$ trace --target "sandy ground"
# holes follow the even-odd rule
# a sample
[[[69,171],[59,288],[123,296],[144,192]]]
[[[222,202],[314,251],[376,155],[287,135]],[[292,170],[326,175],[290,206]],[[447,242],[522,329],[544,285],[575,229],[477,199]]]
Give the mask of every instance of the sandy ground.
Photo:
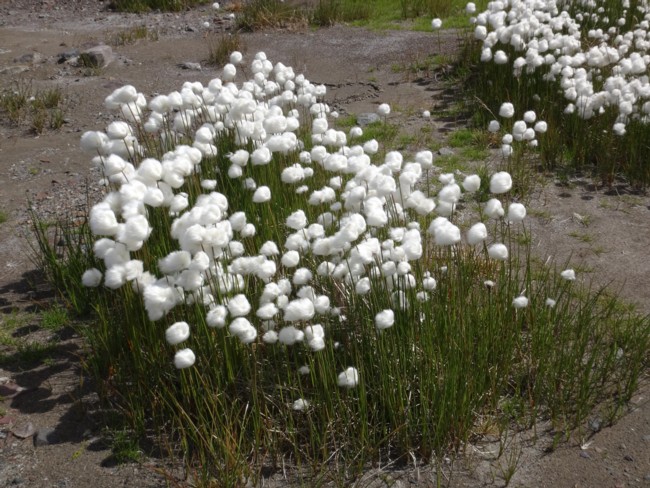
[[[103,107],[103,99],[114,89],[128,82],[149,96],[178,89],[185,80],[206,82],[220,74],[218,67],[206,65],[209,36],[229,26],[225,15],[204,7],[178,14],[121,15],[105,11],[106,1],[6,0],[0,2],[0,90],[20,81],[38,89],[61,87],[68,103],[63,128],[36,136],[26,128],[0,122],[0,207],[9,217],[0,227],[0,307],[5,321],[14,309],[27,309],[51,298],[45,291],[31,287],[32,265],[26,256],[24,234],[28,232],[27,201],[51,213],[72,212],[85,201],[79,196],[87,181],[92,192],[97,180],[78,144],[82,131],[102,129],[116,117]],[[152,458],[140,464],[116,464],[100,433],[101,424],[91,387],[84,382],[78,359],[83,353],[79,339],[70,333],[58,338],[53,362],[31,369],[16,367],[0,369],[2,415],[10,424],[0,425],[0,486],[39,487],[137,487],[164,486],[168,480],[160,472],[173,472],[172,467]],[[438,41],[430,34],[405,31],[377,32],[339,26],[320,30],[299,29],[261,32],[241,36],[249,56],[260,50],[328,88],[327,101],[344,115],[375,111],[378,103],[388,102],[393,108],[391,121],[414,133],[426,126],[440,142],[456,123],[436,116],[450,92],[431,72],[429,79],[413,80],[402,68],[439,50]],[[614,188],[600,188],[585,177],[562,182],[545,178],[528,203],[537,255],[544,260],[550,256],[561,262],[571,255],[581,278],[601,284],[611,282],[645,313],[650,313],[650,199],[622,184]],[[509,485],[524,487],[617,487],[650,486],[650,391],[646,385],[633,399],[628,414],[615,425],[591,430],[547,453],[548,437],[534,444],[524,439],[508,458],[495,461],[487,454],[470,449],[467,458],[442,466],[443,486],[504,486],[503,472],[514,463],[519,467]],[[108,43],[127,28],[143,24],[158,38],[112,47],[115,58],[106,68],[92,73],[58,61],[59,52],[103,42]],[[435,486],[435,469],[414,467],[380,477],[372,470],[359,482],[359,486]],[[11,433],[10,425],[28,428],[30,424],[46,440],[35,448],[31,437],[24,440]],[[441,50],[453,53],[457,45],[455,33],[442,36]],[[201,64],[201,70],[187,70],[179,66],[188,62]],[[15,384],[28,389],[14,398],[10,387]],[[268,480],[267,486],[286,486],[285,480]],[[25,324],[24,334],[37,333],[34,324]],[[432,119],[421,118],[424,109],[432,111]],[[176,472],[174,482],[183,483]],[[36,53],[31,59],[20,57]]]

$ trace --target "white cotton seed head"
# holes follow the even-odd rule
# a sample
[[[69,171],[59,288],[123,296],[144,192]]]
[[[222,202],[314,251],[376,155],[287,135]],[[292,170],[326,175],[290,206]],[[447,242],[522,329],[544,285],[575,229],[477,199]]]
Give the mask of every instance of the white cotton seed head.
[[[302,398],[295,400],[292,405],[292,409],[296,411],[303,411],[308,409],[310,405],[309,401]]]
[[[303,210],[298,210],[289,216],[286,221],[286,225],[290,228],[295,230],[299,230],[304,228],[308,224],[307,219],[305,214]]]
[[[378,330],[386,329],[392,327],[395,319],[393,310],[387,309],[378,313],[375,317],[375,325]]]
[[[281,329],[278,335],[278,339],[282,344],[290,346],[298,342],[302,342],[304,338],[304,333],[292,326],[288,326]]]
[[[463,181],[462,185],[465,191],[469,193],[473,193],[477,191],[480,187],[481,181],[480,177],[475,174],[474,175],[470,175],[466,177]]]
[[[299,298],[288,303],[284,310],[284,320],[289,322],[296,321],[303,321],[310,320],[315,315],[315,310],[313,302],[307,298]]]
[[[499,116],[503,117],[504,118],[510,118],[514,116],[514,112],[515,112],[513,104],[508,102],[504,102],[501,106],[499,110]],[[498,51],[501,52],[503,51]]]
[[[264,256],[269,257],[274,256],[279,254],[279,250],[277,245],[275,242],[271,241],[266,241],[262,246],[259,251],[260,254]]]
[[[535,122],[537,117],[535,112],[531,110],[532,111],[526,111],[523,118],[526,123],[531,124]]]
[[[211,327],[222,328],[226,325],[226,320],[228,315],[228,311],[226,307],[222,305],[218,305],[209,311],[206,317],[206,321],[207,325]]]
[[[505,214],[502,204],[498,199],[494,198],[489,200],[486,204],[484,209],[484,213],[490,218],[497,219],[501,217]]]
[[[191,349],[187,348],[179,351],[175,354],[174,360],[174,364],[177,369],[182,369],[190,367],[195,363],[195,355]]]
[[[522,296],[517,297],[513,300],[512,304],[514,308],[519,309],[524,308],[528,306],[529,302],[528,298],[522,295]]]
[[[359,377],[358,370],[353,367],[348,367],[346,370],[339,374],[337,380],[337,384],[341,387],[350,389],[356,387],[359,382]]]
[[[182,322],[177,322],[172,325],[166,330],[165,335],[167,342],[171,345],[176,345],[184,341],[189,338],[190,334],[190,328],[187,322],[181,321]]]
[[[508,257],[508,248],[503,244],[499,243],[495,243],[488,247],[488,254],[490,258],[501,261],[505,261]]]
[[[247,299],[245,295],[239,294],[230,299],[227,304],[228,309],[231,316],[236,317],[247,315],[251,311],[251,306]]]
[[[475,224],[468,230],[467,235],[467,242],[471,245],[475,245],[479,243],[484,241],[487,237],[487,229],[485,225],[481,222]]]
[[[574,270],[572,269],[563,270],[560,274],[563,279],[569,281],[574,281],[576,278],[576,274]]]
[[[524,205],[519,203],[511,203],[509,206],[507,220],[513,223],[520,222],[526,217],[526,209]]]
[[[102,280],[103,275],[102,275],[101,271],[95,268],[92,268],[85,271],[82,276],[82,284],[87,287],[96,287],[100,285]]]
[[[285,253],[282,257],[281,261],[283,266],[290,268],[297,266],[300,260],[300,255],[297,251],[293,250]]]
[[[500,194],[508,192],[512,187],[512,178],[508,172],[503,171],[493,174],[490,181],[490,192],[496,194]]]
[[[270,201],[271,197],[271,192],[268,186],[261,186],[256,189],[253,198],[253,203],[264,203]]]

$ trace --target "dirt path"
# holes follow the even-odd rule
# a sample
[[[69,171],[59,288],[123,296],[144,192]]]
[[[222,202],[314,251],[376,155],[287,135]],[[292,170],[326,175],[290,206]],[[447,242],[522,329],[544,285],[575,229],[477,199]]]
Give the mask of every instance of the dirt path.
[[[4,325],[16,317],[14,310],[27,311],[52,298],[29,283],[33,268],[27,257],[22,234],[28,229],[27,202],[31,201],[46,217],[74,212],[86,202],[82,188],[97,189],[87,158],[78,148],[82,131],[102,129],[116,117],[103,107],[103,98],[119,85],[132,84],[149,96],[178,89],[185,80],[207,82],[220,72],[207,64],[209,34],[229,26],[226,12],[217,13],[207,7],[180,14],[120,15],[103,11],[104,3],[90,0],[11,0],[0,3],[0,89],[27,82],[34,90],[60,87],[68,101],[63,128],[36,136],[25,128],[0,122],[0,208],[9,218],[0,228],[0,308]],[[78,358],[82,355],[81,342],[71,331],[53,333],[38,328],[36,316],[28,316],[14,333],[53,345],[45,361],[32,368],[14,362],[0,368],[0,463],[0,486],[53,487],[165,486],[165,479],[158,471],[171,468],[152,458],[141,464],[116,464],[103,438],[93,390],[83,382]],[[454,124],[435,116],[446,102],[445,87],[431,76],[416,83],[407,68],[414,62],[439,53],[437,41],[430,34],[402,31],[379,33],[339,26],[330,29],[264,32],[241,36],[249,56],[260,50],[328,88],[327,101],[343,115],[374,112],[379,103],[387,102],[394,108],[390,119],[406,132],[428,135],[418,142],[442,141]],[[612,281],[622,287],[622,295],[650,313],[650,261],[647,247],[650,236],[650,200],[647,195],[629,193],[626,187],[605,190],[593,187],[588,180],[573,180],[564,185],[549,179],[528,204],[540,260],[550,255],[562,262],[570,253],[580,265],[581,277],[601,283]],[[650,390],[646,387],[632,400],[631,413],[613,427],[590,423],[597,433],[584,430],[591,443],[585,451],[578,446],[579,438],[545,454],[546,440],[518,448],[509,459],[495,462],[488,455],[472,452],[464,462],[442,467],[450,486],[502,486],[508,463],[519,466],[510,486],[530,487],[607,487],[650,486]],[[143,25],[158,38],[112,46],[114,59],[106,68],[92,72],[58,61],[60,53],[112,40],[135,26]],[[435,486],[433,470],[424,468],[389,473],[381,483],[376,472],[369,472],[364,486]],[[455,33],[442,36],[442,49],[450,52],[457,48]],[[183,63],[199,63],[202,69],[182,69]],[[37,433],[37,447],[29,435],[29,423]],[[421,117],[425,108],[435,114],[430,120]],[[285,486],[280,478],[272,486]],[[16,395],[17,386],[28,389]]]

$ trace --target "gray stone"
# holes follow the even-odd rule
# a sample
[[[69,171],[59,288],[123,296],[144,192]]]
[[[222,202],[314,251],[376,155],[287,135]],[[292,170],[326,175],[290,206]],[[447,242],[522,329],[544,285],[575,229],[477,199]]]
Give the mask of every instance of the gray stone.
[[[0,68],[0,74],[4,74],[13,75],[22,73],[29,70],[30,69],[28,66],[24,65],[14,65],[12,66],[8,66]]]
[[[378,114],[374,113],[362,113],[357,116],[357,124],[362,127],[370,124],[378,122],[381,120]]]
[[[18,57],[14,58],[14,63],[30,64],[34,64],[39,63],[42,59],[42,55],[37,52],[31,52],[33,53],[28,53]]]
[[[588,452],[584,451],[581,451],[580,454],[580,456],[586,459],[591,459],[591,457]]]
[[[451,148],[447,147],[443,147],[438,150],[438,154],[442,156],[450,156],[454,154],[454,152]]]
[[[202,67],[200,63],[192,62],[183,62],[185,63],[180,63],[178,66],[183,69],[190,70],[201,71]]]
[[[595,418],[589,421],[589,428],[594,432],[598,432],[601,430],[602,426],[602,420],[599,418]]]
[[[115,58],[115,57],[110,46],[104,45],[98,45],[80,53],[79,58],[79,64],[82,66],[92,68],[102,68],[108,66]]]
[[[57,61],[59,64],[63,63],[67,61],[71,61],[77,58],[79,58],[78,57],[80,53],[78,49],[74,48],[69,50],[62,52],[57,55]]]
[[[36,431],[34,425],[30,422],[26,422],[26,423],[18,425],[11,429],[11,433],[16,437],[23,439],[33,436]]]

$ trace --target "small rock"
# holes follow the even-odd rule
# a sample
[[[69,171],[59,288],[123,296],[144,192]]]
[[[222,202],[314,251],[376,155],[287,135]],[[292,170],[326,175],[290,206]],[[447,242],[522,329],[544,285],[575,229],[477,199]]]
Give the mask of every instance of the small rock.
[[[183,69],[190,70],[201,71],[202,67],[200,63],[192,62],[183,62],[185,63],[180,63],[178,66]]]
[[[370,124],[378,122],[381,120],[378,114],[374,113],[362,113],[357,116],[357,124],[362,127],[363,127]]]
[[[31,64],[36,64],[42,60],[42,55],[36,51],[32,53],[28,53],[18,57],[14,58],[14,63]]]
[[[78,58],[78,57],[80,53],[78,49],[74,48],[60,53],[57,56],[57,61],[60,65],[61,64],[67,61],[71,61],[74,59]]]
[[[33,436],[36,430],[31,422],[26,422],[28,423],[18,425],[11,430],[11,433],[16,437],[23,439]]]
[[[587,459],[591,459],[591,457],[588,452],[584,451],[581,451],[580,454],[581,457]]]
[[[594,432],[598,432],[601,430],[602,424],[602,420],[599,418],[595,418],[589,421],[589,428]]]
[[[442,156],[450,156],[454,154],[454,152],[451,148],[447,147],[443,147],[438,150],[438,154]]]
[[[649,443],[650,443],[650,435],[644,435],[643,438],[644,442]]]
[[[115,57],[110,46],[104,45],[98,45],[82,52],[79,56],[80,64],[85,67],[94,68],[102,68],[108,65],[113,61]]]
[[[9,66],[1,68],[0,69],[0,74],[4,74],[13,75],[19,74],[29,70],[29,67],[25,65],[15,65],[13,66]]]
[[[624,461],[625,460],[629,462],[634,462],[634,458],[633,457],[629,455],[625,455],[624,457]]]
[[[40,429],[33,438],[34,446],[38,447],[50,444],[54,441],[54,437],[55,433],[54,429]]]

